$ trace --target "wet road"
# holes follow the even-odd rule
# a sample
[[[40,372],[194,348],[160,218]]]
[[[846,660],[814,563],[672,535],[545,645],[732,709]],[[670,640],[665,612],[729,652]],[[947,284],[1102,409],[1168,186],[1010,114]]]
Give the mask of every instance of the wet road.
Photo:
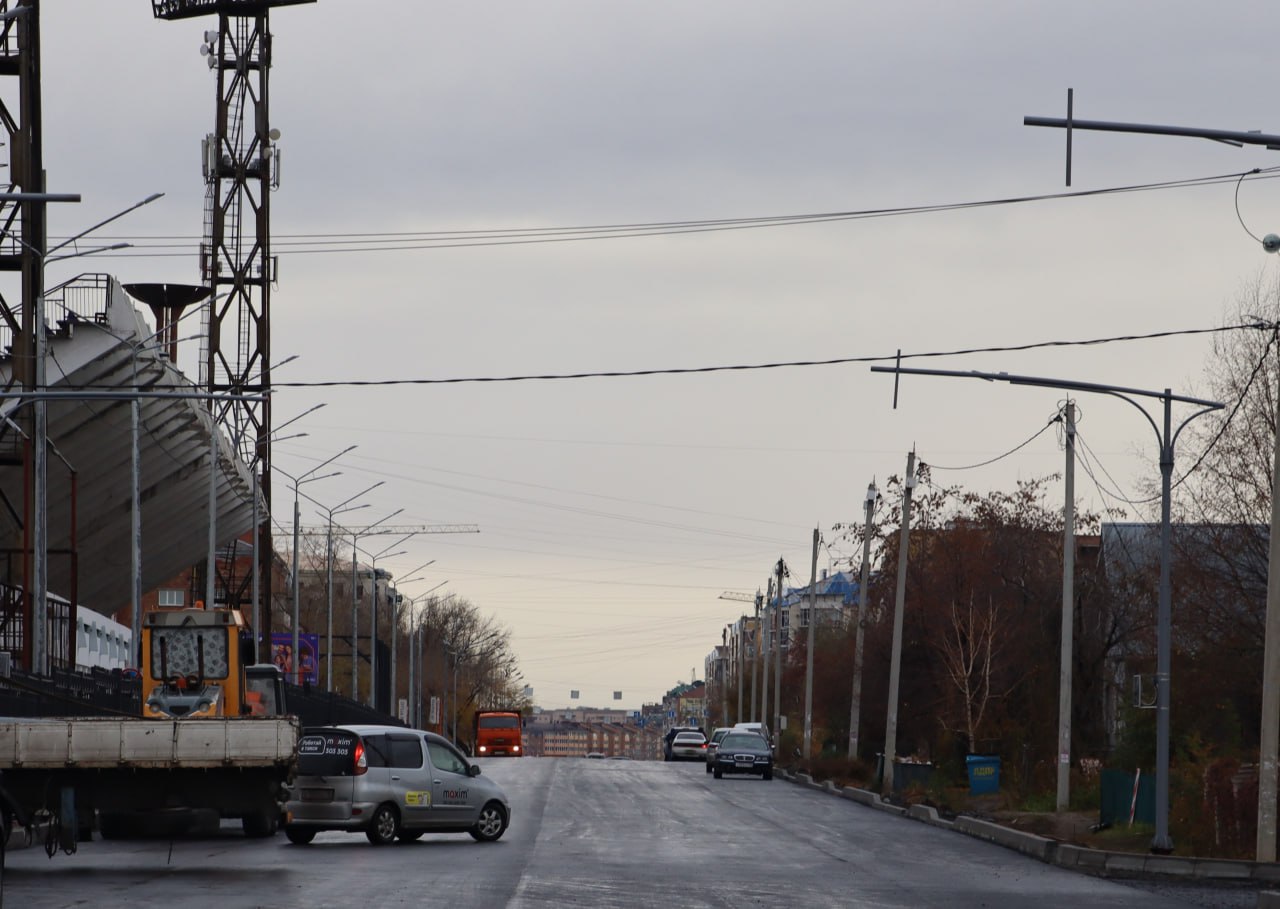
[[[218,837],[172,841],[100,841],[81,844],[76,855],[48,858],[40,847],[10,851],[3,879],[3,906],[23,909],[181,907],[188,909],[397,906],[504,907],[807,907],[1037,907],[1128,907],[1253,906],[1253,892],[1151,887],[1091,878],[1049,866],[995,846],[786,783],[748,778],[712,779],[699,764],[528,758],[480,761],[483,771],[504,786],[513,804],[513,824],[498,844],[478,844],[465,834],[430,835],[415,843],[373,848],[361,834],[323,833],[309,846],[292,846],[281,835],[269,840],[248,840],[229,824]]]

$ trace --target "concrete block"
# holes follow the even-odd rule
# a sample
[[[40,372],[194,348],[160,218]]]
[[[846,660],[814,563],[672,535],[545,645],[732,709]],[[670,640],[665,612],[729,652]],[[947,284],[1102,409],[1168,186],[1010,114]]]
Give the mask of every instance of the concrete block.
[[[955,829],[973,836],[981,838],[1032,856],[1044,861],[1050,861],[1056,850],[1058,844],[1053,840],[1005,827],[997,824],[968,817],[960,817],[955,823]]]
[[[907,816],[919,820],[930,823],[935,823],[939,820],[937,812],[933,807],[924,805],[911,805],[907,811]]]
[[[1108,854],[1102,851],[1066,844],[1059,844],[1056,854],[1055,861],[1060,866],[1083,871],[1098,872],[1105,870]]]
[[[1225,860],[1201,859],[1193,859],[1192,864],[1191,874],[1195,876],[1223,880],[1246,880],[1251,879],[1253,862]],[[1164,856],[1161,860],[1167,860]]]
[[[878,794],[866,790],[858,789],[854,787],[845,787],[840,790],[839,794],[843,797],[871,807],[881,799]]]
[[[1174,877],[1185,878],[1197,876],[1197,860],[1171,856],[1149,855],[1144,858],[1144,870],[1149,875],[1157,875],[1165,877]]]
[[[1124,853],[1107,853],[1106,869],[1107,873],[1140,874],[1147,870],[1147,855]]]

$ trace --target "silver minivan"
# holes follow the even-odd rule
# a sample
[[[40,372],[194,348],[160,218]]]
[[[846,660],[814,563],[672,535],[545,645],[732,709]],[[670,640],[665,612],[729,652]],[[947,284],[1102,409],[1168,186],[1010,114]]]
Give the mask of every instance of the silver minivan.
[[[298,769],[286,808],[285,836],[294,844],[309,844],[318,832],[328,830],[363,831],[372,844],[385,845],[397,840],[411,842],[430,832],[466,832],[480,842],[499,840],[509,824],[510,807],[505,793],[446,739],[431,732],[392,726],[351,725],[305,729],[298,745]]]

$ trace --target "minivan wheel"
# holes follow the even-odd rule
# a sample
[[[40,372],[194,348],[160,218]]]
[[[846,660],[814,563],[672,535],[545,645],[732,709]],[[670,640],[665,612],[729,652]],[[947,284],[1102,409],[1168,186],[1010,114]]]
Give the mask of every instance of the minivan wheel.
[[[396,810],[392,805],[385,804],[380,806],[375,810],[369,827],[366,831],[367,838],[373,845],[387,845],[392,843],[399,833],[399,818]]]
[[[289,825],[285,827],[285,835],[290,842],[296,845],[306,845],[312,842],[316,835],[316,830],[308,828]]]
[[[506,812],[498,802],[489,802],[482,809],[475,825],[468,831],[475,840],[482,842],[492,842],[498,840],[505,831],[508,821]]]

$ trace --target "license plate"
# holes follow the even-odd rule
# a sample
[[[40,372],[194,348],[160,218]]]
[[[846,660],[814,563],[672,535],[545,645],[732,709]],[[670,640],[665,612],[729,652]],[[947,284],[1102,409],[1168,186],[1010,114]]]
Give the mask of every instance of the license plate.
[[[302,801],[307,802],[324,802],[331,801],[334,796],[334,789],[302,789]]]
[[[753,767],[753,762],[749,761],[738,761],[735,765],[737,769],[749,769]]]

